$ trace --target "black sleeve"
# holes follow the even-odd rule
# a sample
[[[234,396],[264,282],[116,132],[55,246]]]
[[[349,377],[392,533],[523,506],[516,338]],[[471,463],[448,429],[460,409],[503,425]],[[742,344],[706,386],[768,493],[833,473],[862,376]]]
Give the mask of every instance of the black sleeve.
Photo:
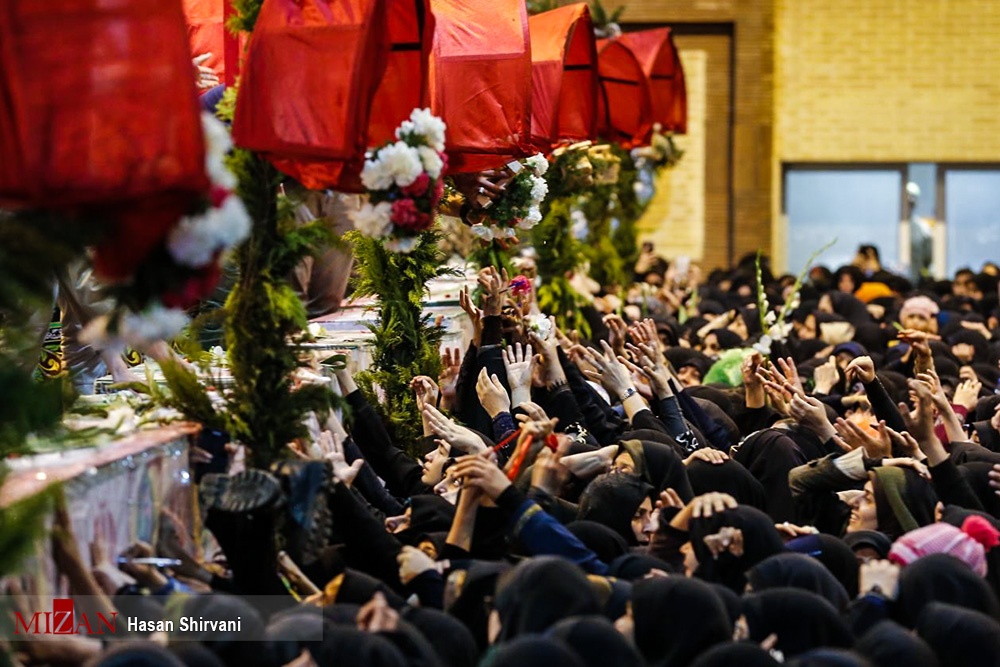
[[[558,353],[561,365],[567,378],[568,383],[585,421],[587,430],[602,444],[608,444],[616,441],[618,434],[621,430],[622,420],[588,383],[578,367],[565,355],[561,348]]]
[[[379,579],[397,591],[403,590],[399,577],[399,570],[396,558],[402,549],[402,545],[393,535],[386,531],[384,524],[369,511],[360,497],[350,488],[340,482],[336,482],[330,498],[330,503],[334,524],[345,539],[345,554],[349,566]]]
[[[949,458],[935,466],[929,468],[934,488],[940,501],[946,505],[957,505],[970,510],[985,511],[984,507],[970,486],[953,460]]]
[[[353,421],[351,433],[353,439],[376,474],[384,480],[389,491],[397,497],[406,498],[415,494],[427,492],[427,487],[421,481],[423,470],[417,462],[394,445],[379,416],[359,391],[355,391],[346,397],[352,412]]]
[[[906,426],[902,416],[880,380],[876,377],[872,382],[864,385],[873,412],[879,420],[884,420],[888,427],[898,432],[906,431]]]

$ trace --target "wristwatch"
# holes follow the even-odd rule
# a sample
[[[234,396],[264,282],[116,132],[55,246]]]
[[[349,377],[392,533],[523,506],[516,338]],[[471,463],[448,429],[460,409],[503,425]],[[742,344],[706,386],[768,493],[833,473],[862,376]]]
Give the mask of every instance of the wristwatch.
[[[627,400],[639,392],[637,390],[635,387],[629,387],[624,393],[619,400],[623,403]]]

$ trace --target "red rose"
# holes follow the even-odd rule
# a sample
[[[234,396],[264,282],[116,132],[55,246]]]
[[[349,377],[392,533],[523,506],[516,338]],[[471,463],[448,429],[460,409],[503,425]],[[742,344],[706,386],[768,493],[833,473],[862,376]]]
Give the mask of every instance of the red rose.
[[[423,197],[426,193],[430,182],[430,178],[426,172],[422,172],[414,182],[410,185],[401,189],[403,193],[411,197]]]
[[[421,215],[414,200],[409,198],[396,200],[392,205],[392,222],[402,229],[414,231],[419,231],[420,220],[419,217]]]

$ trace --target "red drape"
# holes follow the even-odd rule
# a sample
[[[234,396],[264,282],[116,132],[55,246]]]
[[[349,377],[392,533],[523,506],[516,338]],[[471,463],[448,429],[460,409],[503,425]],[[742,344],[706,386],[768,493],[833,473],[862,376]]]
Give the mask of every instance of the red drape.
[[[637,58],[622,41],[605,39],[597,42],[599,71],[599,78],[602,94],[599,98],[599,133],[608,140],[621,142],[625,146],[641,145],[647,141],[652,127],[652,104],[648,80]]]
[[[527,14],[524,0],[429,0],[435,23],[428,84],[431,109],[447,123],[447,148],[450,172],[466,172],[497,167],[510,159],[522,157],[530,151],[531,59]]]
[[[596,138],[598,85],[596,44],[589,9],[585,3],[576,3],[529,17],[532,60],[531,135],[535,149],[547,152],[555,145],[563,141],[576,141]]]
[[[338,182],[344,163],[365,153],[368,120],[374,94],[383,74],[389,47],[385,0],[268,0],[263,7],[251,37],[232,130],[235,144],[265,154],[280,169],[312,188],[327,187]]]
[[[649,83],[654,121],[660,123],[665,130],[677,133],[685,133],[687,124],[687,111],[686,88],[683,70],[670,28],[665,27],[623,34],[618,40],[628,46],[640,63]]]
[[[6,0],[0,3],[0,137],[0,204],[11,206],[61,206],[125,202],[170,192],[172,202],[205,188],[203,141],[192,67],[180,4],[174,0]]]

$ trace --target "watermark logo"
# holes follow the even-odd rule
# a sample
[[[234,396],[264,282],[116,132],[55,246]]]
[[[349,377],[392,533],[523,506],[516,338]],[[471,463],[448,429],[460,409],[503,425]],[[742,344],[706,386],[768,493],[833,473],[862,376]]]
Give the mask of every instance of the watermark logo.
[[[95,612],[76,614],[74,600],[66,598],[57,598],[52,600],[52,611],[35,612],[27,618],[20,612],[14,611],[14,635],[103,635],[116,633],[117,611],[106,614]]]

